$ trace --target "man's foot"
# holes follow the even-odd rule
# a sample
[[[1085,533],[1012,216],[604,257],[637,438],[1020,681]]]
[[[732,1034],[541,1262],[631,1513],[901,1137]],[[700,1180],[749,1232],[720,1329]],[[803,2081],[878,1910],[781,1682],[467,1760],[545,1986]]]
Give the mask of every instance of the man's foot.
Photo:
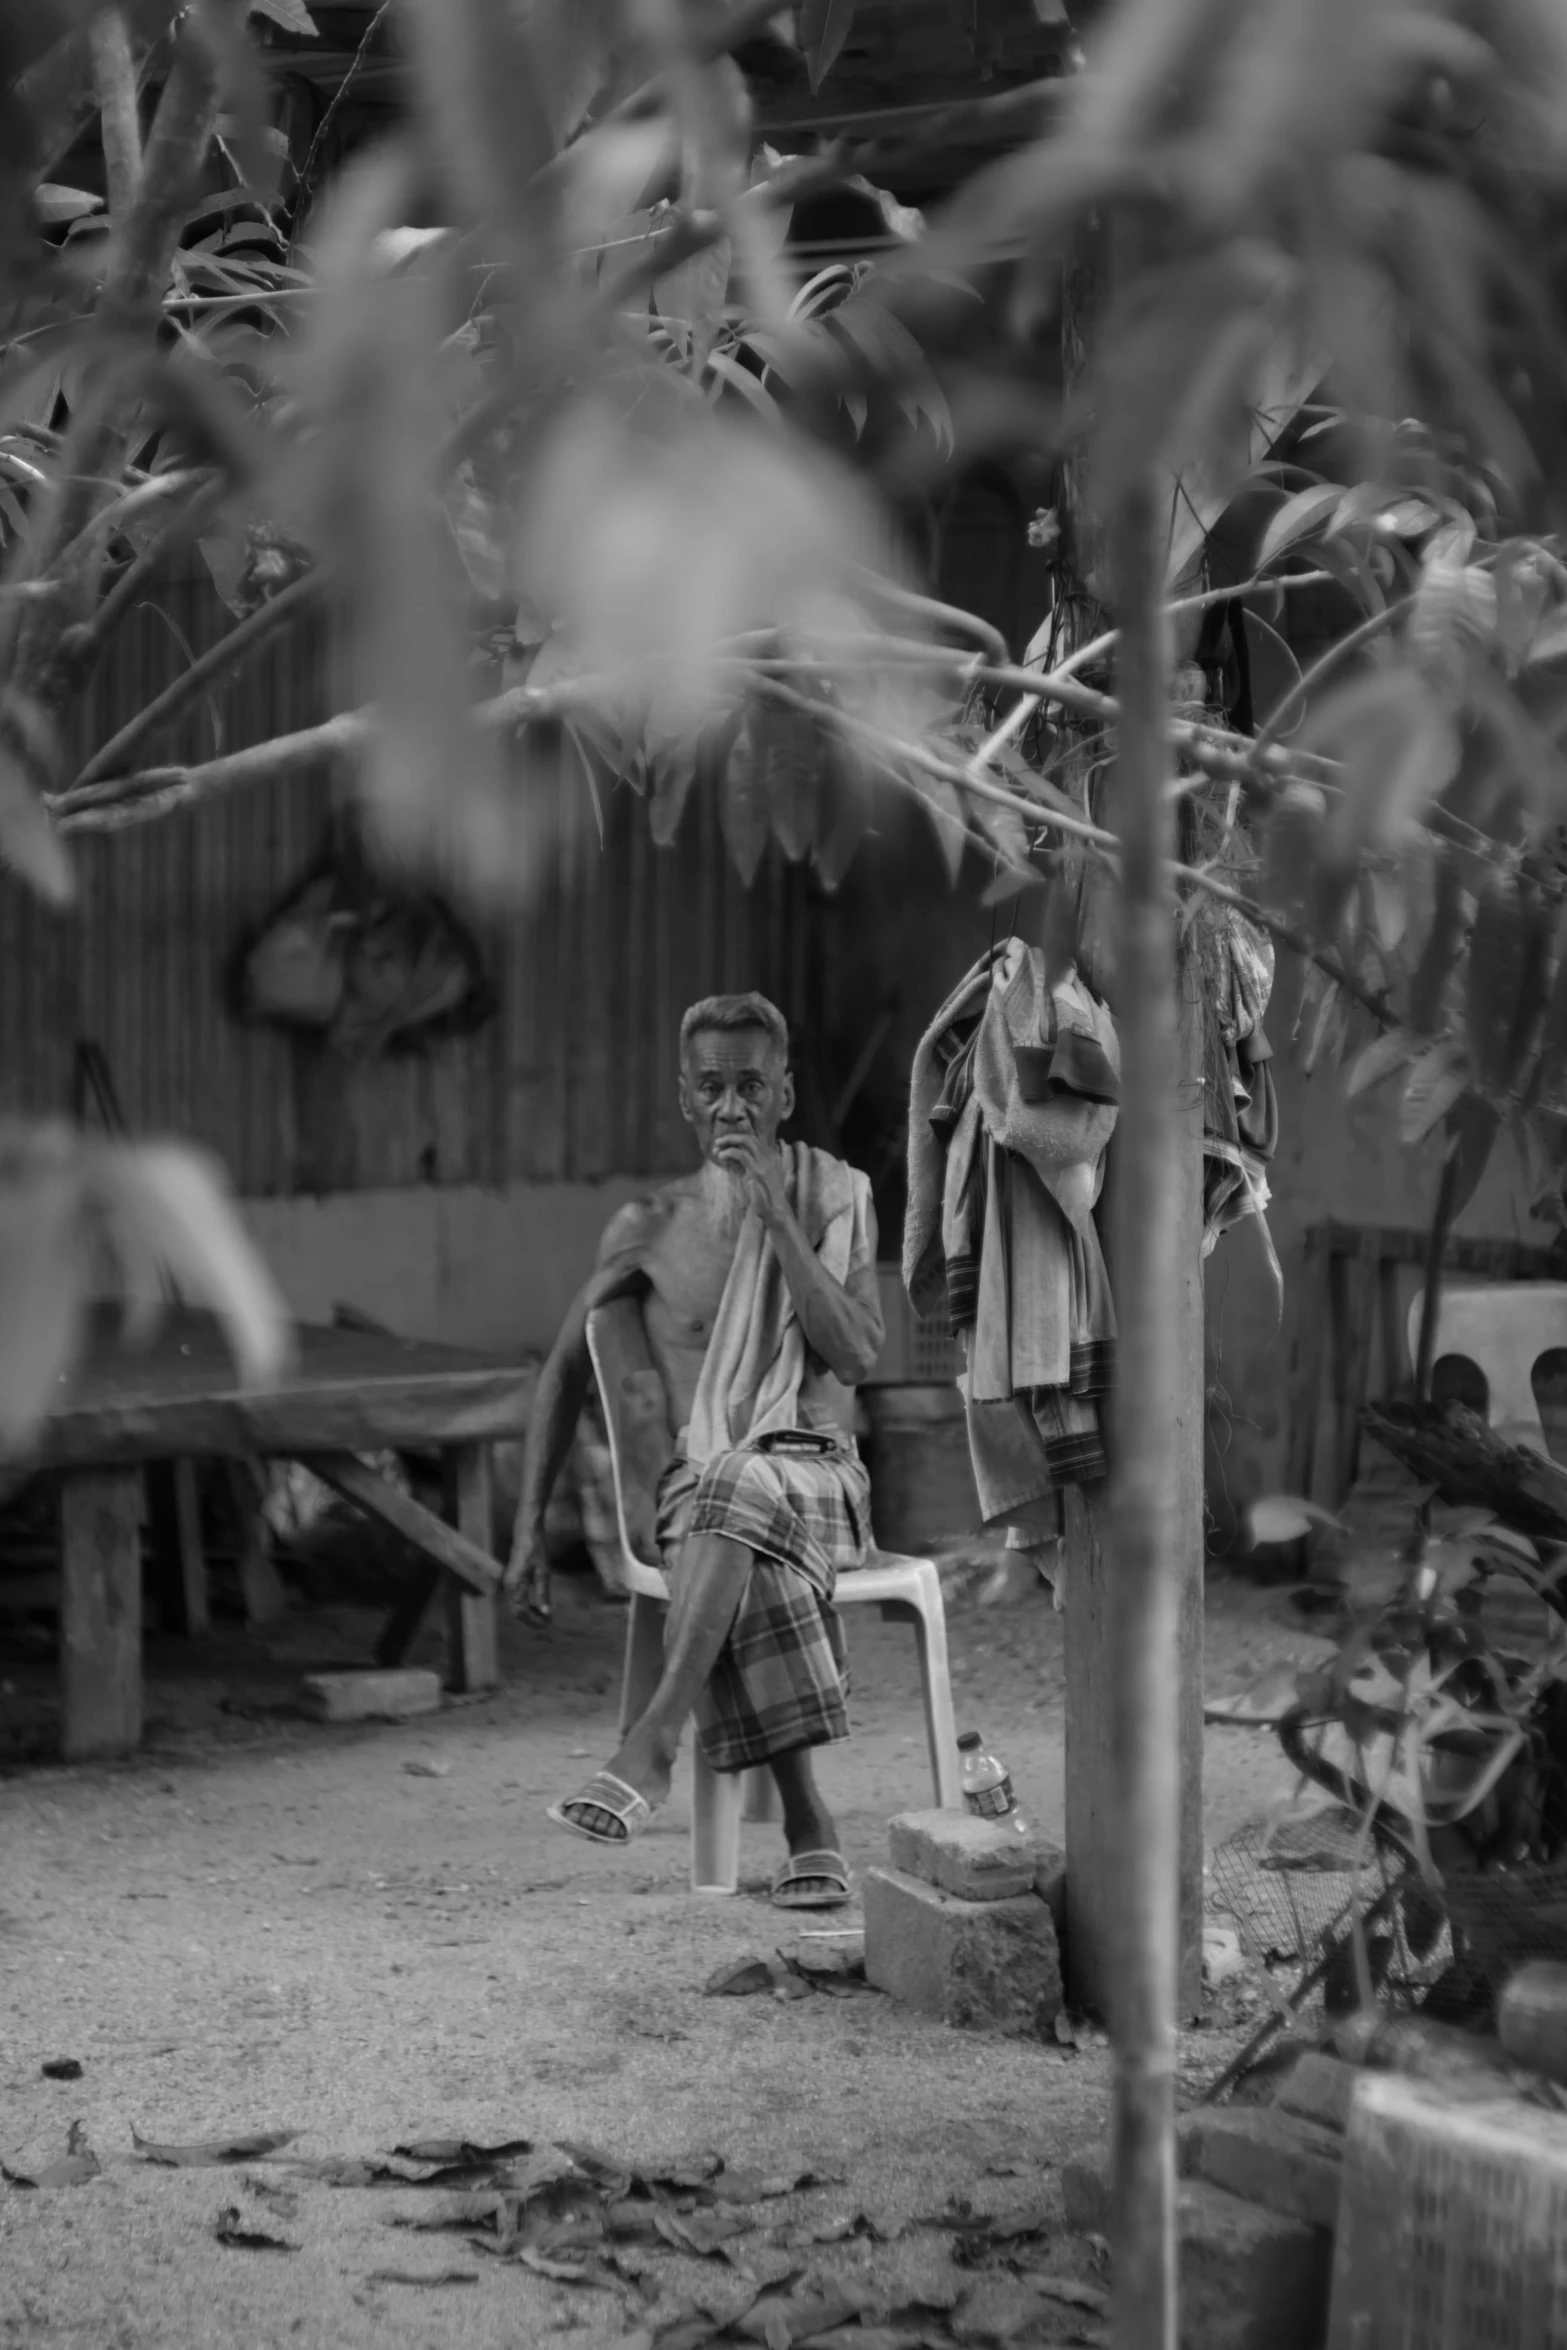
[[[772,1881],[772,1905],[781,1909],[830,1909],[844,1906],[851,1898],[850,1875],[844,1858],[835,1848],[823,1847],[792,1852]]]
[[[547,1816],[557,1824],[597,1844],[627,1845],[646,1829],[654,1808],[634,1787],[607,1770],[597,1774],[580,1793],[548,1808]]]

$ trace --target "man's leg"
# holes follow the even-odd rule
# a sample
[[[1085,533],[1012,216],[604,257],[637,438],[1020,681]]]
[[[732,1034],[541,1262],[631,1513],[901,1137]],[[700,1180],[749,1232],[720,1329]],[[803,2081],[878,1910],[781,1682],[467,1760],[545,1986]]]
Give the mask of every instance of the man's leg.
[[[667,1796],[681,1733],[725,1645],[743,1596],[752,1566],[752,1552],[724,1536],[705,1532],[685,1540],[671,1580],[674,1592],[667,1623],[663,1674],[651,1700],[606,1768],[656,1806]],[[571,1802],[571,1815],[592,1833],[614,1837],[617,1824],[594,1805]]]
[[[769,1765],[783,1805],[785,1837],[791,1856],[816,1852],[838,1852],[837,1828],[815,1784],[810,1749],[800,1748],[773,1758]],[[833,1890],[824,1881],[819,1889],[815,1879],[795,1880],[799,1889]]]

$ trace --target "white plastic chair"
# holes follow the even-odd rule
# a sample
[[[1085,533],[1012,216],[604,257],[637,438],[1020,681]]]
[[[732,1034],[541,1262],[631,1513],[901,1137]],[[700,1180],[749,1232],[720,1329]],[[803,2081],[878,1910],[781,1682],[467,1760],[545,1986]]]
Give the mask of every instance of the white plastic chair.
[[[1448,1355],[1472,1361],[1484,1376],[1488,1390],[1486,1420],[1503,1441],[1546,1455],[1548,1448],[1533,1385],[1533,1370],[1544,1353],[1567,1345],[1567,1284],[1534,1282],[1445,1285],[1439,1293],[1433,1363]],[[1417,1293],[1411,1304],[1407,1326],[1411,1361],[1416,1359],[1420,1342],[1424,1295]]]
[[[621,1299],[594,1310],[587,1319],[587,1343],[606,1418],[624,1575],[631,1593],[623,1675],[620,1724],[622,1735],[647,1705],[661,1676],[663,1656],[663,1612],[669,1596],[663,1573],[633,1547],[627,1521],[623,1392],[628,1373],[652,1367],[640,1307],[635,1299]],[[918,1640],[930,1766],[938,1808],[963,1808],[949,1674],[943,1597],[933,1560],[876,1552],[868,1563],[837,1578],[836,1604],[878,1603],[885,1618],[912,1622]],[[693,1740],[692,1891],[705,1894],[733,1894],[738,1889],[741,1816],[756,1822],[774,1817],[777,1793],[767,1769],[727,1775],[714,1772]]]

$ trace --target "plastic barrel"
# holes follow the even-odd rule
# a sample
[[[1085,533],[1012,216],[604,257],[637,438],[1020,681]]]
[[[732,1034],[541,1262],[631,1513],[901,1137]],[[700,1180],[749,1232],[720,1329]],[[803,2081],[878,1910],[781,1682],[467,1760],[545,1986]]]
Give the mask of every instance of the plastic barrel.
[[[979,1507],[971,1466],[963,1401],[953,1384],[921,1384],[870,1387],[861,1392],[870,1424],[868,1460],[872,1486],[872,1512],[877,1542],[885,1550],[917,1554],[974,1534],[979,1528]]]

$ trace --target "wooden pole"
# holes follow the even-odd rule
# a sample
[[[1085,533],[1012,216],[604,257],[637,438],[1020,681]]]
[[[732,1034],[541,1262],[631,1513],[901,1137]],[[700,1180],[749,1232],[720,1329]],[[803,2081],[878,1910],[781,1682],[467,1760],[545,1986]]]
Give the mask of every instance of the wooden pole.
[[[1122,1101],[1113,1174],[1112,1235],[1120,1339],[1108,1539],[1112,1604],[1107,1624],[1115,1771],[1112,1819],[1118,1886],[1112,1912],[1110,2017],[1115,2059],[1113,2249],[1115,2350],[1175,2350],[1176,2310],[1173,2097],[1180,1901],[1181,1759],[1179,1680],[1181,1597],[1177,1414],[1192,1401],[1182,1397],[1178,1052],[1173,806],[1169,798],[1168,659],[1162,599],[1163,541],[1153,479],[1143,474],[1119,486],[1110,534],[1121,709],[1112,814],[1122,856],[1117,1002],[1122,1058]]]
[[[1202,1742],[1205,1361],[1202,1241],[1204,1032],[1194,964],[1182,959],[1168,1174],[1173,1194],[1177,1369],[1173,1384],[1172,1563],[1176,1579],[1177,1641],[1167,1661],[1178,1716],[1180,1753],[1178,1987],[1182,2014],[1200,2004],[1203,1877]],[[1069,1491],[1064,1495],[1066,1702],[1066,1972],[1069,1999],[1078,2010],[1108,2015],[1116,1898],[1125,1856],[1117,1841],[1117,1735],[1111,1626],[1124,1601],[1107,1559],[1104,1494]],[[1071,573],[1085,601],[1076,633],[1093,636],[1119,616],[1107,516],[1097,512],[1084,456],[1062,465],[1063,538]],[[1125,1018],[1118,961],[1120,913],[1115,882],[1091,860],[1078,875],[1078,962],[1084,978]],[[1064,276],[1062,358],[1068,389],[1079,388],[1089,363],[1095,319],[1106,297],[1105,239],[1090,229]],[[1105,1234],[1112,1291],[1121,1293],[1115,1231]],[[1111,1148],[1109,1191],[1114,1199],[1123,1136]],[[1112,810],[1100,806],[1098,820],[1112,821]]]

